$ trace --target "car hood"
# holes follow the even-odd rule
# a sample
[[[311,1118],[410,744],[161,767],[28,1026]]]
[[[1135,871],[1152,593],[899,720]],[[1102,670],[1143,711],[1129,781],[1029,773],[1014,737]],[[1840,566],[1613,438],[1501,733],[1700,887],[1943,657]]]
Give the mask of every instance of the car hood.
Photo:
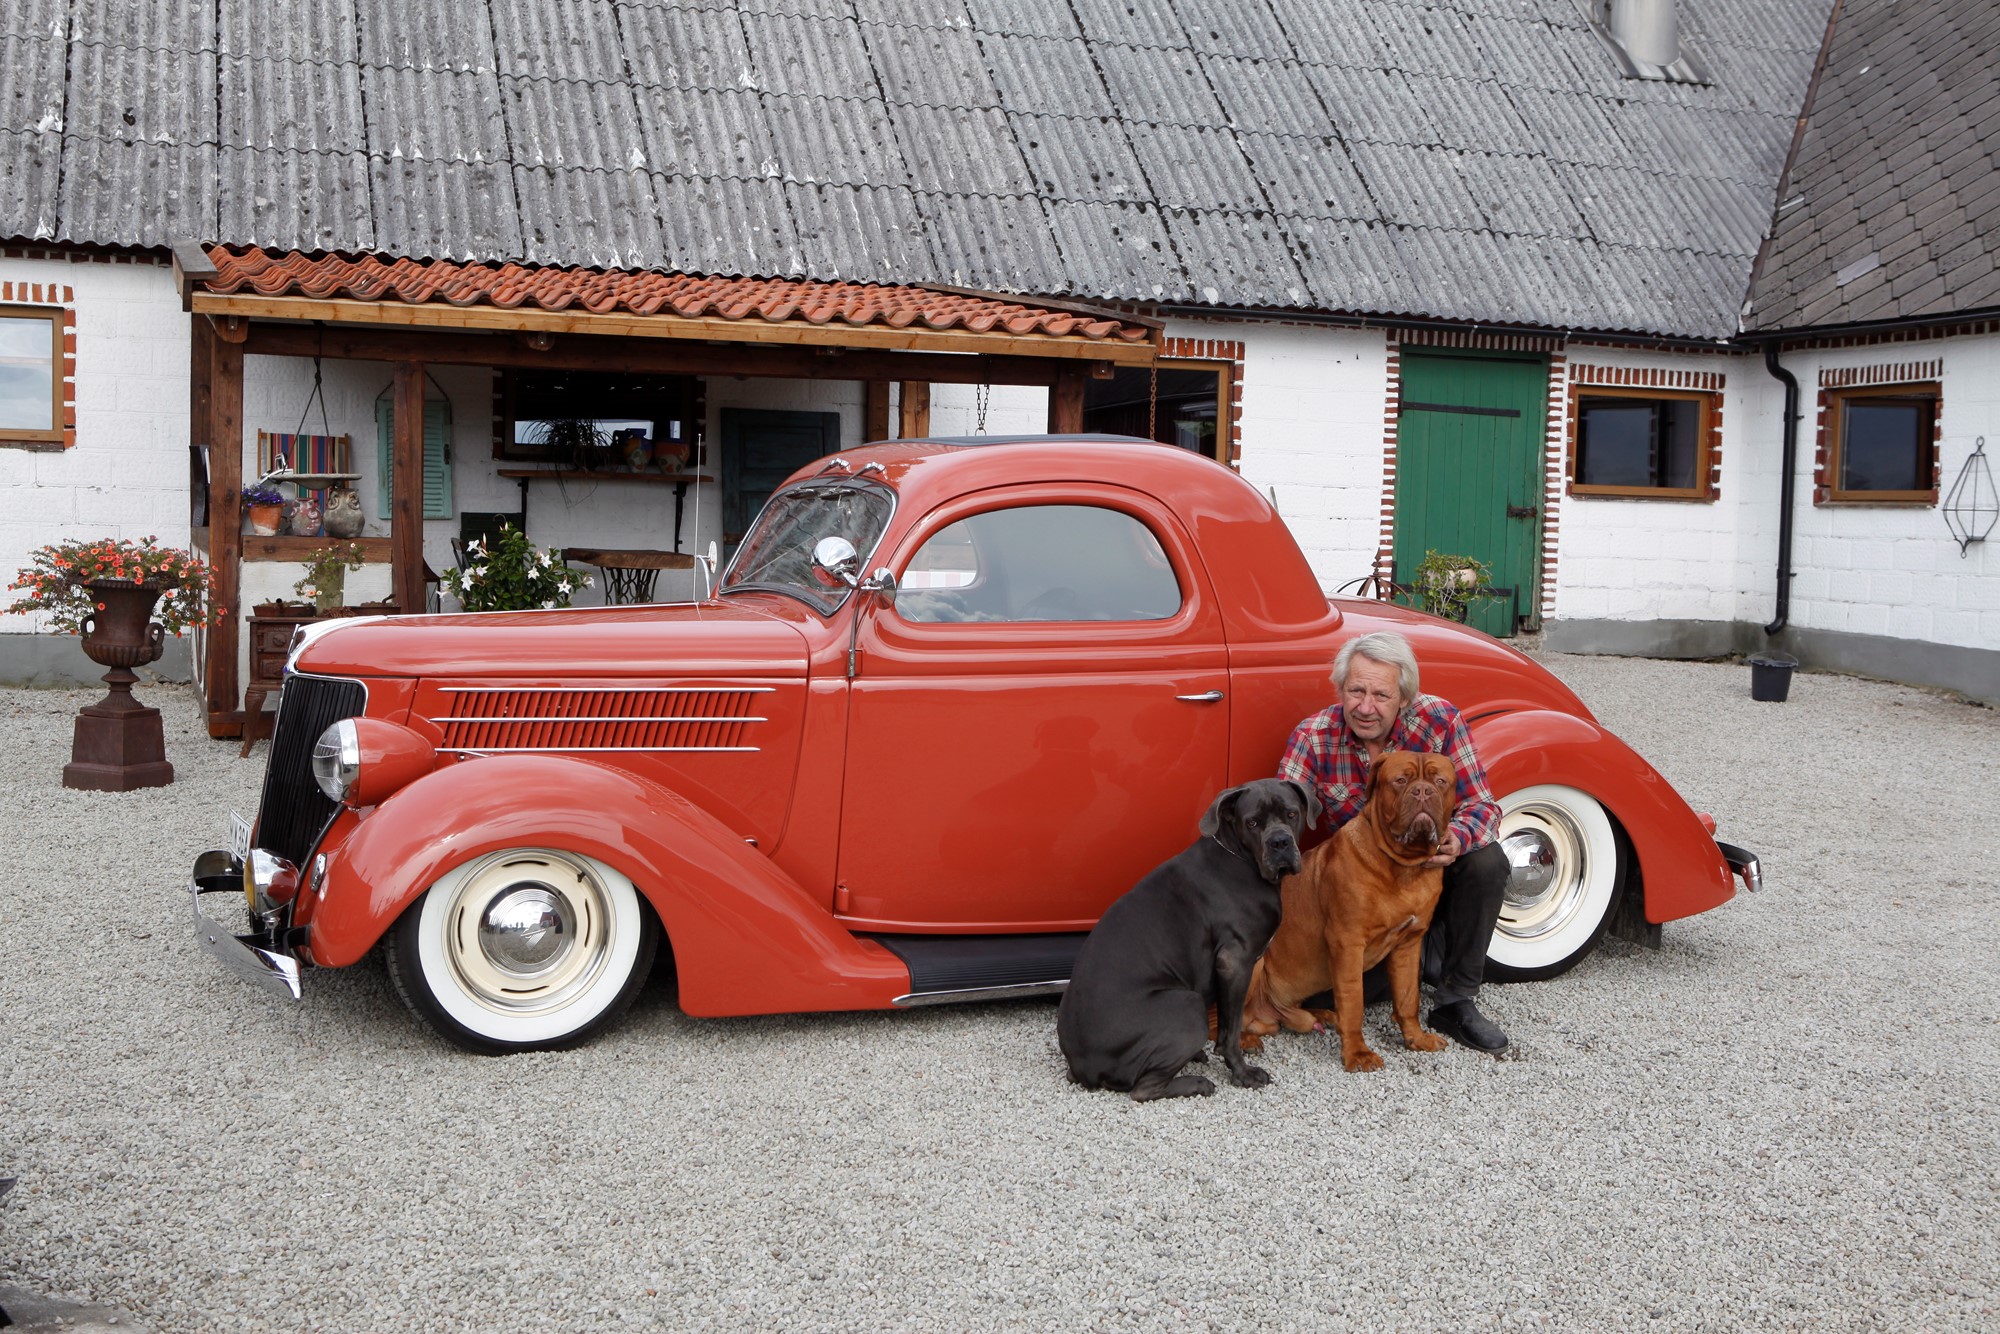
[[[288,665],[291,670],[334,676],[502,678],[545,677],[657,677],[665,672],[803,679],[807,674],[807,644],[798,626],[753,608],[712,602],[631,607],[360,618],[327,621],[308,626]]]

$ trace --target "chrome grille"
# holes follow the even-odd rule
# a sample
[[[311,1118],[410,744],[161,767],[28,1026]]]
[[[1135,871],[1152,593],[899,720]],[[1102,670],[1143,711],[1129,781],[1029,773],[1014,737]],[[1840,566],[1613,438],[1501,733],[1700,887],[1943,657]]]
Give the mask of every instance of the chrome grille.
[[[623,751],[688,752],[755,751],[754,726],[768,720],[755,712],[761,696],[771,693],[771,687],[453,688],[443,692],[449,705],[443,715],[431,718],[444,735],[439,749],[466,752],[537,751]]]
[[[281,692],[257,823],[257,844],[297,866],[302,866],[334,817],[339,806],[323,794],[313,780],[311,762],[314,745],[325,728],[338,720],[362,714],[367,694],[359,681],[288,675]]]

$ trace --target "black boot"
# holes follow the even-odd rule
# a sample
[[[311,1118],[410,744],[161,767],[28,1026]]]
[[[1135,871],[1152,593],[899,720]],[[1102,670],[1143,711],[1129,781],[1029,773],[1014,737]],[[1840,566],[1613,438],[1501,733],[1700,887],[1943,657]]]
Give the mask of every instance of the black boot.
[[[1506,1034],[1483,1015],[1470,999],[1434,1006],[1425,1022],[1427,1027],[1463,1045],[1488,1054],[1496,1054],[1506,1049],[1510,1043]]]

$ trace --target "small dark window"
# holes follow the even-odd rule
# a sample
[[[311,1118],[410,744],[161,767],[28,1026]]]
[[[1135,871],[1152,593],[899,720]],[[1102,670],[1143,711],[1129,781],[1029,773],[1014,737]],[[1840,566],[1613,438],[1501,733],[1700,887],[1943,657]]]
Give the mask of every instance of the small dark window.
[[[1665,394],[1650,391],[1630,392],[1595,389],[1573,391],[1572,409],[1573,437],[1571,493],[1677,498],[1713,498],[1710,483],[1714,397],[1709,393]]]
[[[693,380],[689,377],[568,370],[519,370],[508,373],[502,386],[507,420],[497,453],[505,459],[553,462],[569,466],[609,468],[623,464],[622,434],[634,432],[659,447],[677,446],[692,441]]]
[[[1086,381],[1083,429],[1087,432],[1149,438],[1227,461],[1230,366],[1219,363],[1162,361],[1156,372],[1146,367],[1120,367],[1108,378]]]
[[[1936,498],[1936,450],[1937,394],[1921,386],[1896,386],[1892,388],[1842,391],[1831,394],[1827,421],[1830,500],[1935,502]]]
[[[63,375],[62,328],[60,310],[0,306],[0,441],[61,443],[64,429],[62,406]]]

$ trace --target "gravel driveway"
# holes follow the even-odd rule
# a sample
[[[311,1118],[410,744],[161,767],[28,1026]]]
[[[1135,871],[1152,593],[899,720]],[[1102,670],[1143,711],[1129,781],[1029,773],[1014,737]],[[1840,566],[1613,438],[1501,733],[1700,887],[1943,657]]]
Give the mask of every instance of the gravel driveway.
[[[1667,929],[1658,953],[1614,942],[1563,979],[1487,990],[1488,1009],[1516,1038],[1516,1060],[1405,1053],[1382,1006],[1368,1020],[1388,1069],[1350,1077],[1319,1037],[1281,1039],[1268,1055],[1272,1087],[1144,1107],[1065,1082],[1048,1001],[899,1013],[709,1020],[683,1018],[657,982],[618,1028],[580,1051],[487,1060],[444,1047],[398,1004],[379,965],[308,976],[305,1004],[284,1006],[223,974],[193,944],[182,877],[195,852],[220,843],[226,810],[253,811],[263,764],[203,735],[184,687],[141,690],[167,714],[174,786],[113,797],[59,788],[72,712],[96,692],[0,691],[0,809],[9,873],[0,885],[0,1174],[21,1182],[0,1206],[0,1285],[122,1307],[156,1330],[406,1330],[1270,1328],[1993,1329],[2000,1326],[2000,989],[1995,982],[2000,715],[1926,691],[1831,676],[1799,676],[1785,705],[1752,703],[1743,666],[1549,656],[1548,663],[1732,839],[1763,854],[1768,889]]]

